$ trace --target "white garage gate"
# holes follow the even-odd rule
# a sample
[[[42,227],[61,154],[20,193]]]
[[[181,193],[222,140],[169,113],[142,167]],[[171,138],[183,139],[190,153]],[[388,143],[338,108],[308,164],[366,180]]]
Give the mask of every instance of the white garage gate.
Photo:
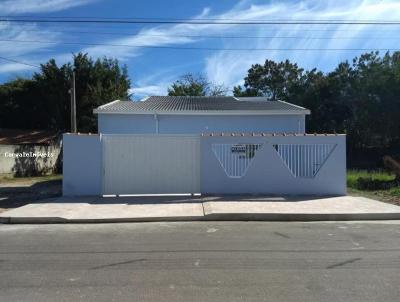
[[[199,135],[102,135],[103,169],[103,195],[144,194],[163,194],[196,193],[200,192],[200,140]]]

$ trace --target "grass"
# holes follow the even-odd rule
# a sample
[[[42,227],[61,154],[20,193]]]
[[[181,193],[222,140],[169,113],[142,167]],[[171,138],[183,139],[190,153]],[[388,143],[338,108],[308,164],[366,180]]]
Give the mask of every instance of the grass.
[[[351,195],[362,196],[394,204],[400,205],[400,187],[395,181],[395,175],[384,171],[377,171],[355,170],[349,170],[347,174],[347,179],[348,193]],[[374,190],[374,187],[379,188]]]
[[[358,179],[361,178],[370,178],[373,180],[385,182],[393,181],[395,179],[395,175],[393,174],[388,173],[384,171],[378,171],[356,170],[349,170],[347,173],[347,185],[350,187],[356,188]]]
[[[62,179],[62,175],[60,174],[55,174],[39,176],[27,177],[15,177],[9,174],[5,175],[0,175],[0,184],[5,183],[16,183],[20,182],[25,183],[27,182],[32,183],[48,181],[54,180],[58,180]]]

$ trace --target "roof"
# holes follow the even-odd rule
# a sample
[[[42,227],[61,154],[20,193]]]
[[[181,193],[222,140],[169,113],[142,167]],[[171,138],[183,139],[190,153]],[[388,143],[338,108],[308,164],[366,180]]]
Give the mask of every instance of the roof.
[[[33,144],[44,145],[49,145],[55,142],[59,138],[59,134],[57,131],[43,130],[30,130],[12,129],[8,129],[0,128],[0,145],[17,145],[30,144],[35,145]]]
[[[265,98],[261,98],[257,97],[253,98],[248,97],[244,98],[238,98],[230,96],[223,97],[219,96],[206,96],[202,97],[194,96],[152,96],[140,101],[123,101],[117,100],[94,109],[94,113],[141,114],[208,114],[310,114],[309,110],[296,105],[281,101],[269,101]]]

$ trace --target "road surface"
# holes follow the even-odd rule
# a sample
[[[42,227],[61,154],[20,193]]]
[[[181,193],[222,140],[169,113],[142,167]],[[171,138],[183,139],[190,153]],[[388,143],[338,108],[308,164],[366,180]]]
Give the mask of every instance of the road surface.
[[[187,222],[179,223],[96,224],[54,225],[0,225],[0,301],[131,301],[277,301],[281,302],[288,301],[353,301],[398,301],[400,294],[400,224],[395,222],[327,223],[230,222]]]

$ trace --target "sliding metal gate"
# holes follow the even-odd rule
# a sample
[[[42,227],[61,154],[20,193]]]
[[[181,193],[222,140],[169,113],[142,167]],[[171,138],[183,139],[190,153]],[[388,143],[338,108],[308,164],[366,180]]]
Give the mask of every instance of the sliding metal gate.
[[[103,195],[142,194],[157,194],[196,193],[200,192],[200,140],[199,136],[176,135],[102,135],[103,163]]]

